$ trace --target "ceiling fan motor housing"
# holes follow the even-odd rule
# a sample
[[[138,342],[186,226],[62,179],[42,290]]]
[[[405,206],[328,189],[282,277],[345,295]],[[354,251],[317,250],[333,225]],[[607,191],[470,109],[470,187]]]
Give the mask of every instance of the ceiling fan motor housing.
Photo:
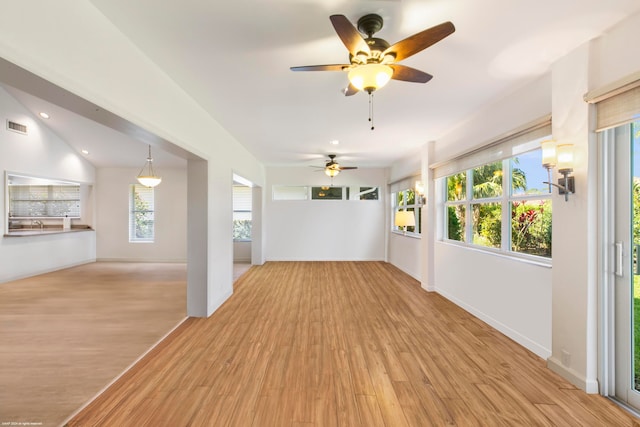
[[[369,38],[382,29],[383,25],[383,18],[376,14],[368,14],[363,16],[358,20],[357,25],[358,30]]]

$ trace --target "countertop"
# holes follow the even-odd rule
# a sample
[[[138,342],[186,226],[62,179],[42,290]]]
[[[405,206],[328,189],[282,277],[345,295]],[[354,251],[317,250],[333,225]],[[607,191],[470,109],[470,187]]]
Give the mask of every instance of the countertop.
[[[78,225],[79,226],[73,226],[69,229],[64,229],[61,227],[54,227],[34,228],[24,228],[10,229],[7,234],[6,232],[3,237],[18,237],[37,236],[41,235],[62,234],[78,232],[89,231],[95,231],[91,227],[83,225],[82,226]]]

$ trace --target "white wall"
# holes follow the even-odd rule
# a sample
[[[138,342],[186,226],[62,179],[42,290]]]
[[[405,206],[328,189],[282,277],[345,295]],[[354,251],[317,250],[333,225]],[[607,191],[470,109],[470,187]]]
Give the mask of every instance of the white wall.
[[[434,290],[467,310],[543,358],[550,357],[552,345],[551,268],[508,257],[485,253],[458,245],[452,245],[436,241],[435,245],[428,245],[428,238],[440,235],[436,227],[441,226],[433,219],[427,219],[440,207],[429,204],[437,201],[432,183],[427,194],[427,207],[423,208],[424,216],[422,242],[406,239],[399,241],[391,235],[389,239],[389,260],[404,271],[415,276],[417,270],[424,289]],[[400,179],[402,165],[408,165],[412,169],[416,169],[415,161],[416,157],[433,164],[447,160],[480,146],[484,143],[551,113],[551,77],[546,75],[488,105],[462,125],[433,144],[426,143],[421,156],[408,156],[394,165],[391,173]],[[414,249],[418,255],[418,268],[410,256]],[[429,246],[433,249],[433,254],[427,253]],[[406,170],[407,175],[416,171]]]
[[[345,171],[333,180],[335,186],[380,186],[380,200],[350,201],[329,200],[285,201],[272,201],[272,185],[330,185],[330,178],[311,168],[268,168],[265,211],[266,245],[266,260],[385,260],[386,209],[388,205],[386,197],[386,173],[384,169],[362,169]]]
[[[251,253],[252,243],[251,241],[233,241],[233,262],[239,262],[246,263],[252,261],[252,257]]]
[[[143,242],[130,243],[128,234],[129,186],[137,183],[135,178],[139,172],[139,169],[117,168],[99,168],[97,172],[96,213],[96,250],[98,260],[121,260],[147,262],[186,262],[187,256],[187,178],[186,169],[162,169],[163,182],[154,189],[155,219],[155,238],[153,243]]]
[[[467,122],[436,142],[429,164],[446,161],[551,112],[553,119],[553,138],[559,141],[574,144],[576,153],[575,174],[577,191],[567,202],[556,194],[553,198],[554,209],[553,228],[553,269],[452,244],[436,241],[431,255],[423,246],[421,261],[430,281],[427,285],[542,357],[547,357],[549,366],[579,387],[593,393],[598,391],[597,366],[597,302],[599,297],[597,278],[597,202],[596,197],[597,171],[596,136],[592,129],[590,109],[583,99],[585,92],[602,88],[632,74],[640,72],[640,57],[629,52],[629,43],[640,38],[640,14],[629,18],[603,36],[571,52],[554,64],[550,74],[487,106]],[[426,232],[438,236],[437,224],[426,228]],[[389,257],[393,258],[398,250],[390,240]],[[435,192],[431,190],[428,198],[432,200]]]
[[[433,270],[435,282],[429,286],[545,359],[551,355],[551,268],[526,263],[517,259],[487,254],[467,247],[437,242],[434,248],[434,265],[427,265],[426,270]],[[447,160],[446,154],[453,156],[544,116],[551,113],[550,76],[545,76],[488,106],[463,126],[441,140],[448,146],[438,148],[442,141],[436,141],[435,149],[436,162]],[[437,200],[432,194],[429,200]]]
[[[421,280],[421,265],[422,245],[421,238],[402,235],[401,233],[391,232],[388,226],[388,252],[387,261],[413,277],[417,280]]]
[[[435,242],[436,288],[438,292],[541,357],[546,358],[551,354],[551,268],[514,260],[508,257],[462,247],[451,243]]]
[[[54,134],[3,89],[0,88],[0,164],[0,170],[3,174],[7,171],[33,176],[80,182],[90,186],[94,181],[94,168],[63,141]],[[0,283],[45,272],[93,261],[96,257],[94,232],[89,231],[59,235],[20,237],[0,237]],[[92,190],[85,193],[89,198],[83,206],[82,219],[73,221],[93,225]],[[28,126],[28,136],[6,130],[5,122],[8,119]],[[2,192],[3,196],[0,200],[0,208],[3,224],[7,214],[6,197],[6,183],[3,175],[2,182]]]
[[[575,158],[576,193],[568,203],[561,202],[562,210],[554,209],[553,240],[554,252],[562,253],[561,258],[554,255],[553,288],[553,353],[549,360],[549,366],[578,386],[592,393],[598,392],[598,325],[601,320],[598,316],[599,285],[598,280],[597,237],[598,223],[597,194],[598,174],[597,137],[593,131],[594,127],[592,111],[582,98],[586,92],[601,89],[625,77],[640,72],[640,57],[629,50],[630,43],[640,37],[640,13],[627,19],[599,38],[567,55],[553,66],[553,136],[560,141],[574,144]]]
[[[425,217],[428,209],[422,208],[422,236],[419,238],[411,236],[407,236],[391,231],[391,227],[387,227],[386,231],[387,235],[387,261],[413,277],[417,280],[422,280],[422,256],[423,252],[422,248],[426,234],[425,222]],[[399,181],[411,176],[420,175],[422,168],[422,155],[419,151],[418,153],[410,153],[392,164],[389,170],[389,176],[388,183],[391,184]]]
[[[260,186],[264,186],[264,171],[262,165],[168,76],[151,61],[90,3],[70,0],[55,1],[11,2],[5,4],[0,19],[0,56],[89,101],[201,157],[206,162],[207,174],[198,174],[206,179],[207,226],[192,231],[206,234],[207,257],[197,259],[197,263],[205,263],[197,274],[190,274],[188,289],[198,286],[203,288],[189,298],[188,311],[190,315],[210,315],[232,292],[232,173],[236,172]]]

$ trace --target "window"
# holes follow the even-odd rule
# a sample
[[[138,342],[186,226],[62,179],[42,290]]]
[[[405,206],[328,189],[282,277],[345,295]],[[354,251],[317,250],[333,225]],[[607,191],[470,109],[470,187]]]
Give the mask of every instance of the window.
[[[505,251],[551,258],[551,199],[548,185],[543,183],[547,178],[546,171],[541,165],[541,149],[536,149],[506,159],[489,163],[448,176],[443,181],[446,197],[445,201],[444,232],[446,239]]]
[[[273,186],[273,201],[280,201],[307,200],[351,200],[379,200],[379,187],[370,187],[314,186]]]
[[[358,199],[361,200],[378,200],[379,196],[379,194],[378,187],[361,187],[359,188]]]
[[[323,186],[321,187],[311,187],[311,200],[343,200],[343,187],[337,187]]]
[[[236,241],[251,241],[252,212],[252,191],[251,187],[245,186],[233,186],[233,239]]]
[[[406,234],[409,235],[419,236],[421,232],[421,206],[416,198],[416,194],[414,189],[405,189],[391,194],[393,204],[392,209],[393,214],[392,217],[392,231],[403,232],[401,228],[395,225],[395,221],[393,221],[397,212],[400,211],[409,211],[414,213],[416,226],[406,226]]]
[[[272,187],[273,201],[296,200],[308,200],[308,196],[309,188],[305,186],[283,186],[277,185]]]
[[[9,216],[31,218],[31,217],[54,218],[69,217],[80,218],[80,211],[81,193],[79,184],[55,184],[39,183],[46,180],[14,175],[6,175],[9,182],[7,186],[9,207]]]
[[[129,210],[129,242],[154,242],[154,223],[155,219],[154,206],[154,188],[145,186],[138,184],[132,184],[130,187]]]

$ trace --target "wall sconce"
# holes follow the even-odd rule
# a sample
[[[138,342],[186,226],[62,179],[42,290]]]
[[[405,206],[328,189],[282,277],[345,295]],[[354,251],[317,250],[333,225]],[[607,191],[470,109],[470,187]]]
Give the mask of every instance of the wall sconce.
[[[403,235],[406,235],[406,228],[409,226],[415,226],[415,215],[413,211],[397,211],[395,214],[394,224],[398,227],[403,227]]]
[[[569,174],[573,171],[573,165],[574,161],[573,154],[573,144],[561,144],[556,146],[555,142],[551,140],[541,142],[542,154],[542,165],[547,169],[549,180],[544,183],[549,185],[549,190],[551,193],[551,186],[558,188],[559,195],[563,193],[567,202],[569,194],[575,194],[575,178]],[[557,166],[559,173],[564,176],[559,179],[557,184],[551,182],[551,170]]]
[[[425,203],[425,187],[423,182],[421,181],[416,181],[415,185],[416,203],[420,205],[424,205]]]

